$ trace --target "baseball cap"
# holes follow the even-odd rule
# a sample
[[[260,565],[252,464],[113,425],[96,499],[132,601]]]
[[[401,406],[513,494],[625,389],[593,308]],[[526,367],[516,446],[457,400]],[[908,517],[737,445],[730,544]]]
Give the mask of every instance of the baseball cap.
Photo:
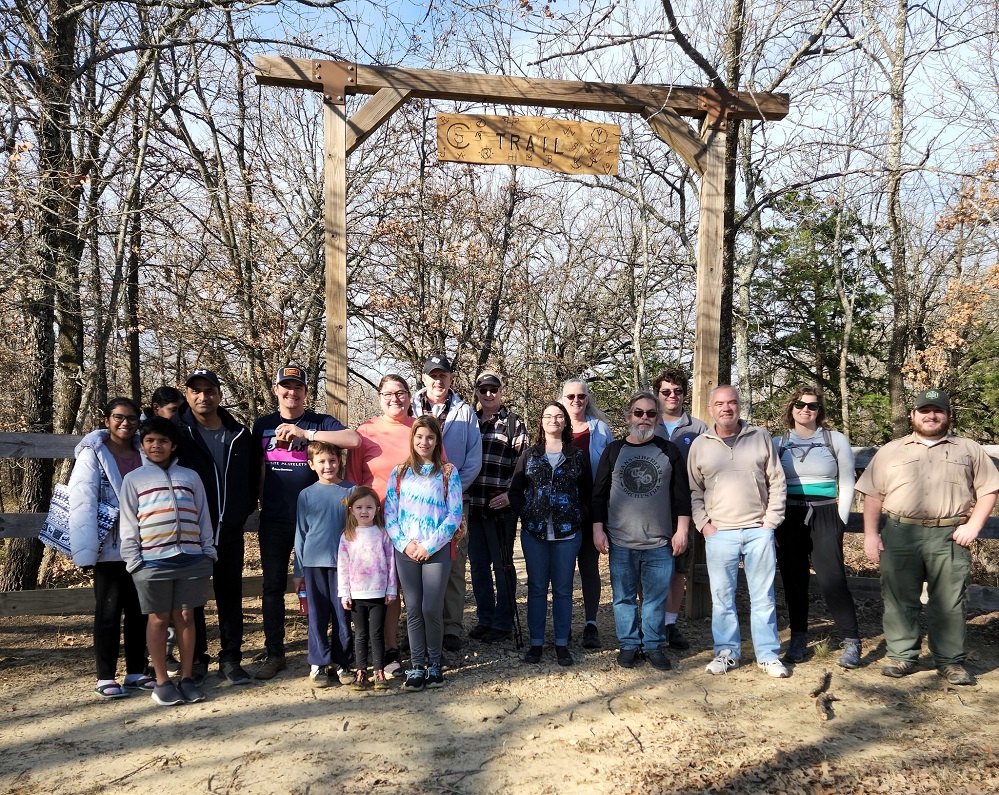
[[[932,389],[919,392],[915,395],[914,404],[914,409],[918,409],[927,406],[934,406],[949,411],[949,400],[948,396],[943,390]]]
[[[215,372],[204,368],[199,368],[192,371],[187,377],[185,381],[185,386],[189,386],[192,381],[199,378],[204,379],[208,381],[221,390],[221,381]]]
[[[452,365],[445,355],[441,353],[435,353],[426,360],[423,369],[423,374],[429,374],[435,370],[441,370],[448,373],[453,373]]]
[[[293,365],[289,365],[278,369],[277,373],[274,380],[274,384],[279,384],[283,381],[289,380],[294,381],[298,381],[307,387],[307,377],[306,372],[301,368]]]
[[[475,385],[477,389],[484,386],[491,386],[499,389],[503,384],[499,376],[495,372],[486,370],[480,373],[476,380]]]

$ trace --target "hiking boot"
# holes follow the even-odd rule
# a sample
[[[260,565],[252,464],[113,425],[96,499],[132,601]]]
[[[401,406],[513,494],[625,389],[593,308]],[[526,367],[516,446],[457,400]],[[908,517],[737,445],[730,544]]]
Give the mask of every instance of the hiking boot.
[[[197,703],[205,700],[205,696],[203,692],[193,680],[189,678],[181,681],[178,689],[183,698],[186,703]]]
[[[705,671],[710,674],[715,675],[724,675],[730,670],[739,666],[739,659],[733,655],[731,650],[725,648],[717,655],[713,661],[706,666]]]
[[[362,669],[357,669],[351,685],[353,691],[362,692],[368,689],[369,684],[366,672]]]
[[[808,637],[806,632],[792,632],[789,644],[783,658],[783,663],[795,664],[803,661],[807,653],[807,647]]]
[[[916,671],[918,667],[916,661],[906,660],[890,660],[881,670],[882,675],[892,678],[902,678]]]
[[[523,662],[532,664],[536,664],[540,663],[542,658],[543,646],[538,645],[536,646],[531,646],[524,655]]]
[[[287,666],[285,655],[276,656],[272,655],[268,655],[253,676],[259,680],[269,680],[275,677],[281,671],[285,670]]]
[[[661,671],[667,671],[672,669],[672,665],[667,655],[660,649],[655,649],[644,653],[645,659],[655,668]]]
[[[843,652],[837,661],[837,665],[846,669],[855,669],[861,667],[861,655],[862,651],[860,639],[847,638],[841,645]]]
[[[581,645],[583,649],[599,649],[602,647],[597,628],[595,624],[586,623],[584,627]]]
[[[512,639],[512,631],[507,631],[496,629],[491,629],[480,639],[485,643],[491,644]]]
[[[402,668],[401,663],[401,654],[399,648],[385,649],[383,661],[384,665],[383,670],[386,678],[391,678],[401,675]]]
[[[666,626],[667,646],[672,649],[679,650],[686,650],[690,648],[690,644],[681,631],[675,623]]]
[[[239,663],[230,661],[222,663],[220,667],[220,671],[224,679],[233,685],[242,685],[251,683],[251,677]]]
[[[383,669],[379,669],[375,671],[373,679],[373,689],[376,691],[385,691],[389,689],[389,684]]]
[[[791,675],[786,667],[777,658],[763,662],[757,662],[758,668],[766,672],[768,676],[775,678],[787,678]]]
[[[183,704],[185,700],[184,697],[171,680],[166,683],[161,685],[157,685],[152,692],[151,697],[154,702],[161,706],[173,706]]]
[[[970,686],[975,684],[974,678],[963,664],[958,663],[945,665],[938,667],[938,675],[946,679],[949,684],[961,686]]]
[[[413,692],[418,692],[424,690],[426,683],[426,673],[425,669],[419,668],[415,668],[407,671],[405,681],[403,687],[406,691]]]
[[[556,656],[558,665],[565,667],[572,665],[574,661],[570,652],[568,646],[560,646],[556,645],[555,648]]]
[[[458,652],[461,648],[462,644],[461,639],[458,635],[452,633],[448,633],[443,635],[443,648],[448,651],[453,652]]]
[[[641,660],[640,654],[638,649],[621,649],[617,656],[617,663],[620,667],[630,669],[635,667]]]
[[[313,688],[320,689],[329,687],[335,680],[331,680],[327,666],[312,666],[309,675],[310,684]]]
[[[425,686],[428,688],[440,688],[444,687],[445,679],[439,664],[431,664],[427,670],[425,677]]]
[[[490,627],[479,624],[474,627],[473,629],[468,632],[468,638],[475,640],[482,640],[486,635],[492,631]]]

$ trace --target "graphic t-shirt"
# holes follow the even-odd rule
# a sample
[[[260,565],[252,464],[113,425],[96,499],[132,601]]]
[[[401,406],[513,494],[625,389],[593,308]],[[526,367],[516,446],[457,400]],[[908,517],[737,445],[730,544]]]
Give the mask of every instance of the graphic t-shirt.
[[[669,545],[673,534],[673,510],[671,490],[673,467],[669,456],[655,437],[647,443],[638,445],[625,442],[620,447],[611,475],[606,529],[612,543],[630,549],[653,549]]]
[[[291,423],[305,430],[328,431],[344,430],[345,426],[333,416],[307,411],[295,420],[285,419],[277,412],[258,418],[252,427],[253,443],[262,449],[265,473],[261,501],[261,519],[274,522],[295,523],[298,497],[301,491],[317,481],[318,477],[308,465],[307,449],[308,439],[293,439],[288,447],[278,446],[275,439],[275,430],[280,424]]]

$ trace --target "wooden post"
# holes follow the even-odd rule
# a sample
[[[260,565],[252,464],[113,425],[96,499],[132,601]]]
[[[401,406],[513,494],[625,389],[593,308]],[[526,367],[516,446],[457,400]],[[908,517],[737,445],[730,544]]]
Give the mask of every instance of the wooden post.
[[[698,417],[711,424],[707,411],[709,393],[719,382],[719,355],[723,269],[725,158],[727,133],[723,130],[711,130],[706,140],[705,169],[701,179],[697,255],[695,351],[691,411]],[[710,590],[708,583],[699,583],[689,574],[687,583],[686,615],[690,618],[703,618],[711,614]],[[703,537],[697,532],[692,534],[694,546],[694,565],[706,562]]]
[[[347,300],[346,296],[347,268],[346,227],[346,141],[347,119],[345,106],[325,99],[323,105],[324,143],[324,229],[324,244],[326,275],[326,380],[327,412],[347,425]]]

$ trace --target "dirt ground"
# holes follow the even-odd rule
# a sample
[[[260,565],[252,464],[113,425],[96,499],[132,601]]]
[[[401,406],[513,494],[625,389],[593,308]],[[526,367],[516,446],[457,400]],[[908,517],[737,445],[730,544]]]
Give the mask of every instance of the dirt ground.
[[[703,673],[711,657],[708,619],[682,623],[693,648],[672,656],[676,670],[664,674],[647,665],[629,671],[617,668],[606,581],[600,627],[605,649],[588,653],[574,644],[575,667],[557,667],[550,647],[541,666],[524,666],[515,649],[466,641],[442,690],[411,694],[394,687],[385,694],[355,693],[350,688],[310,689],[306,677],[305,625],[288,597],[289,669],[270,682],[232,687],[210,674],[205,703],[173,708],[159,708],[145,695],[103,702],[95,694],[89,618],[82,616],[0,619],[0,792],[11,793],[333,793],[690,793],[999,793],[999,613],[974,616],[969,624],[969,649],[977,686],[950,688],[935,673],[924,652],[921,672],[898,682],[879,675],[884,650],[878,601],[858,605],[865,634],[864,668],[843,672],[818,640],[831,625],[821,602],[812,603],[813,655],[785,680],[768,679],[753,663],[751,643],[744,637],[743,666],[722,677]],[[259,600],[246,600],[246,652],[251,657],[263,647]],[[810,693],[830,670],[833,717],[823,720]],[[526,621],[523,565],[519,567],[520,616]],[[465,627],[474,626],[474,604],[466,602]]]

